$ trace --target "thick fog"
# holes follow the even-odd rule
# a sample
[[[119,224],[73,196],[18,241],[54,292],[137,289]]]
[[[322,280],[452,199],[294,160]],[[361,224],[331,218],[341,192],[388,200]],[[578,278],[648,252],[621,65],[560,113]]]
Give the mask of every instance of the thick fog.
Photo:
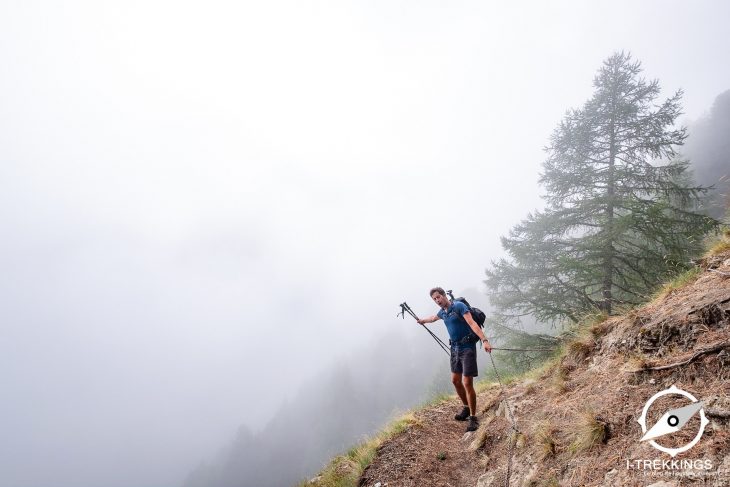
[[[217,462],[233,441],[273,433],[284,438],[275,421],[305,402],[315,411],[333,374],[347,370],[358,399],[371,386],[380,400],[343,403],[349,414],[364,417],[346,433],[354,438],[383,421],[395,410],[422,401],[448,372],[437,348],[412,320],[395,318],[404,299],[422,316],[436,311],[426,292],[432,285],[481,291],[484,268],[501,253],[498,237],[541,203],[537,180],[548,137],[567,109],[581,105],[591,94],[594,73],[609,54],[625,49],[644,64],[646,78],[659,78],[665,94],[684,88],[685,124],[708,116],[716,96],[730,88],[730,41],[725,33],[730,4],[719,2],[477,2],[77,2],[28,1],[0,3],[0,370],[0,485],[16,487],[169,487],[200,480],[202,462]],[[350,437],[332,437],[320,459],[347,446]],[[400,386],[388,376],[412,378],[409,388],[389,394]],[[310,470],[317,459],[307,458],[301,468]]]
[[[449,360],[427,334],[408,341],[406,334],[395,330],[390,331],[352,351],[347,358],[341,357],[333,361],[327,369],[299,387],[296,395],[278,408],[272,419],[261,431],[255,432],[243,426],[215,458],[198,466],[185,483],[185,487],[231,487],[243,485],[270,487],[293,485],[318,471],[325,460],[336,454],[344,452],[381,427],[383,422],[416,403],[420,403],[451,386],[449,375],[442,372]]]
[[[696,182],[700,184],[713,187],[709,195],[708,212],[717,219],[730,218],[730,137],[730,89],[717,96],[709,112],[689,125],[690,135],[683,149],[683,154],[691,161]]]

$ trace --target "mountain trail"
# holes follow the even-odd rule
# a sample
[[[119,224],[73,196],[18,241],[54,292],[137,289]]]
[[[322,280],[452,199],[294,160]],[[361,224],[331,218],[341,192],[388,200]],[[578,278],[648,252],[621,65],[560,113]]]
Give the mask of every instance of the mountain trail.
[[[505,389],[520,432],[516,437],[511,486],[634,486],[679,487],[687,485],[730,486],[730,251],[701,260],[697,279],[623,315],[614,316],[581,332],[560,359],[540,371],[535,377],[510,384]],[[478,393],[479,431],[465,435],[465,424],[452,419],[462,404],[455,398],[415,412],[416,424],[380,445],[374,460],[359,478],[360,487],[394,487],[461,486],[496,487],[505,485],[510,427],[498,386],[492,385]],[[638,421],[649,398],[673,386],[688,392],[704,403],[703,411],[708,422],[697,444],[673,457],[640,440],[644,433]],[[701,428],[701,414],[695,414],[679,431],[654,440],[664,448],[681,448],[697,436]],[[675,394],[665,394],[652,403],[646,418],[647,429],[659,421],[664,412],[686,405],[689,399]],[[480,353],[482,368],[487,357]],[[667,467],[665,460],[678,460]]]

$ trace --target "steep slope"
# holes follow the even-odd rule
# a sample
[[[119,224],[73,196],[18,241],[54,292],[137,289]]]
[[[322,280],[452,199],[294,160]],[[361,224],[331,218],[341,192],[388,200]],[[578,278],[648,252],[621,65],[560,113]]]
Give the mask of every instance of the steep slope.
[[[551,485],[570,486],[620,485],[631,486],[730,485],[730,250],[703,260],[687,285],[670,291],[645,306],[586,328],[557,360],[531,378],[506,386],[505,392],[518,424],[510,485],[529,486]],[[505,486],[510,426],[497,385],[488,385],[479,394],[481,429],[464,436],[463,425],[451,419],[459,404],[454,398],[417,412],[412,427],[379,445],[376,456],[358,480],[361,486]],[[709,422],[698,444],[675,457],[675,464],[663,462],[674,458],[640,440],[643,431],[638,421],[646,402],[657,393],[674,385],[704,402],[704,412]],[[700,414],[694,414],[678,433],[655,439],[662,446],[675,449],[689,442],[700,430]],[[647,428],[658,422],[663,412],[685,405],[690,401],[673,393],[658,398],[649,409]]]

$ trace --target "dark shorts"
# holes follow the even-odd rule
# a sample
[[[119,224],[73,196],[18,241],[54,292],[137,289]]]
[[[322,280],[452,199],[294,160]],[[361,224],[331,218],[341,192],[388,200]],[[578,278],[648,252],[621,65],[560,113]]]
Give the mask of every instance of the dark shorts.
[[[478,376],[478,371],[476,355],[476,347],[456,347],[452,345],[451,350],[451,372],[467,376],[475,377]]]

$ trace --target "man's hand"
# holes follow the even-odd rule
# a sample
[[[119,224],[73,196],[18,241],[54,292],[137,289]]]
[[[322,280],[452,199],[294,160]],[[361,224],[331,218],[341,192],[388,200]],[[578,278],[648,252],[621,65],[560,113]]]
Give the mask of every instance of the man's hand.
[[[420,319],[416,321],[418,322],[418,323],[422,325],[424,325],[427,321],[424,319]]]
[[[485,352],[490,353],[491,353],[492,349],[492,347],[488,340],[484,340],[483,343],[483,345]]]

